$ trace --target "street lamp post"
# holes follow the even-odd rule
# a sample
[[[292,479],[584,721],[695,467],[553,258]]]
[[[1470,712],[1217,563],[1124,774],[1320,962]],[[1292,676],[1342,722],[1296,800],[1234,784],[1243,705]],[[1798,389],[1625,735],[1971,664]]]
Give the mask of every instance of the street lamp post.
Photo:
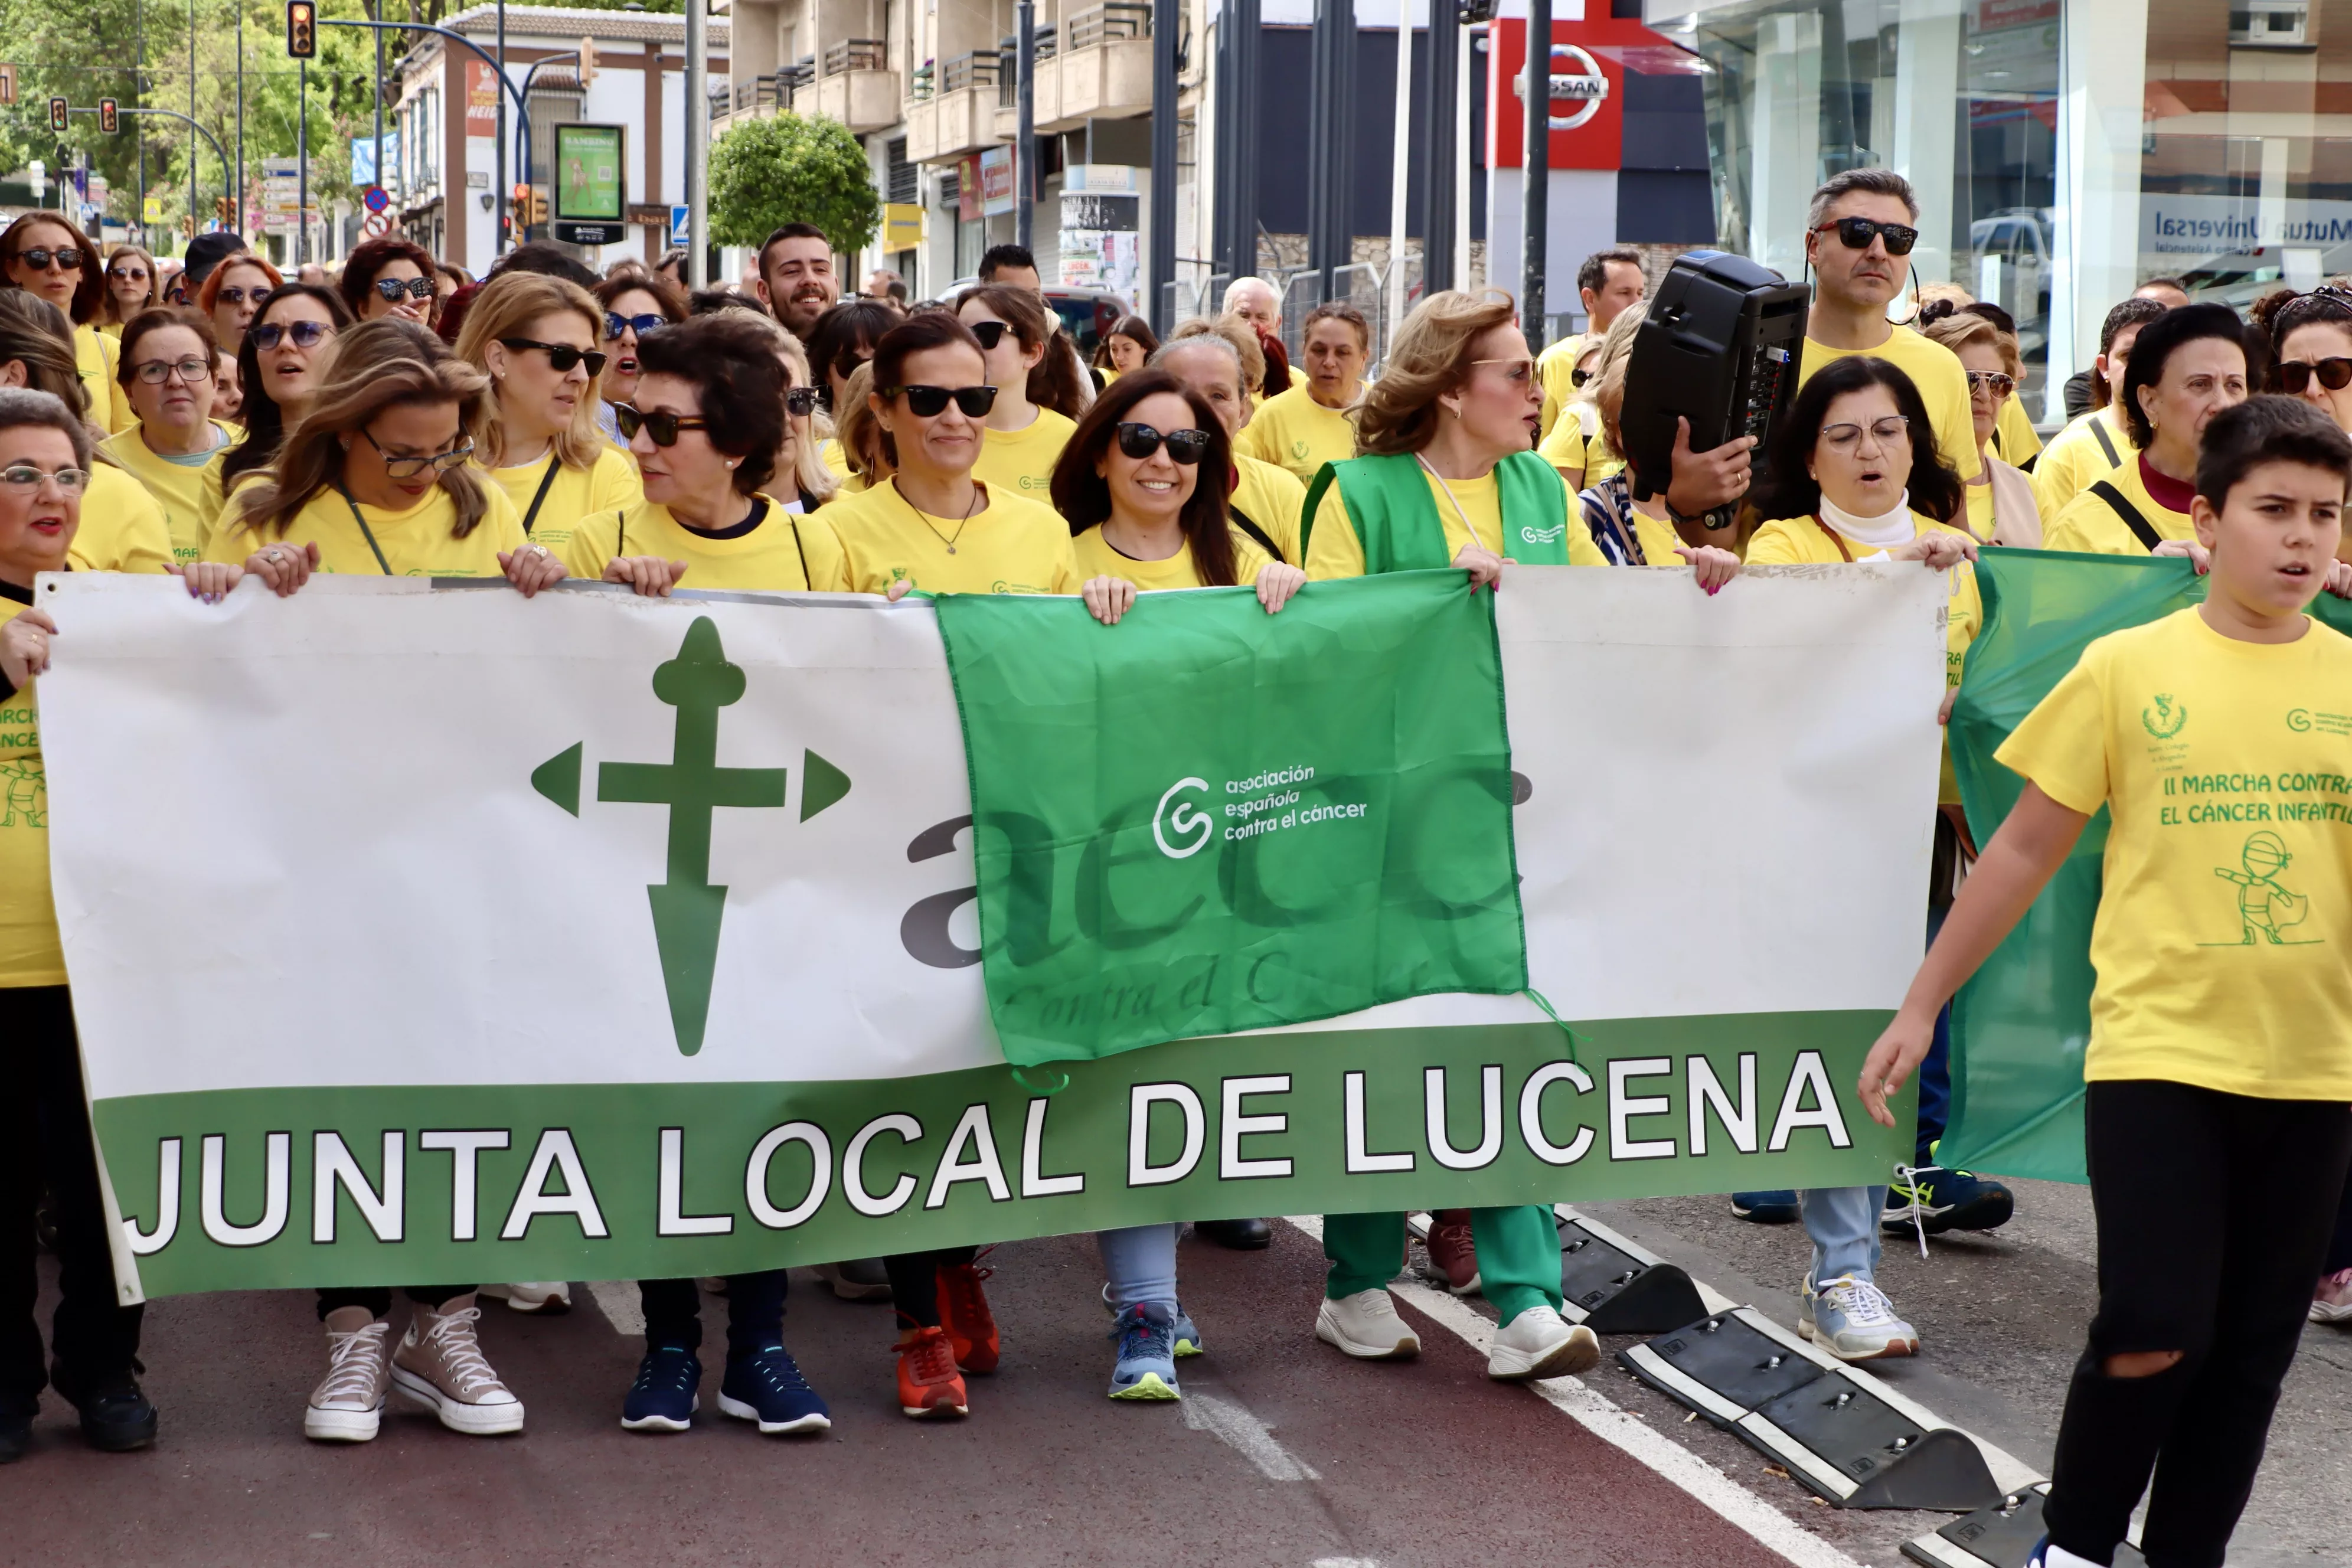
[[[688,279],[692,289],[708,287],[707,250],[709,228],[707,211],[709,130],[706,0],[685,0],[685,32],[687,55],[685,174],[688,225]]]
[[[1545,282],[1549,215],[1549,152],[1552,15],[1551,0],[1528,0],[1524,88],[1522,283],[1521,320],[1524,331],[1537,353],[1546,346]]]

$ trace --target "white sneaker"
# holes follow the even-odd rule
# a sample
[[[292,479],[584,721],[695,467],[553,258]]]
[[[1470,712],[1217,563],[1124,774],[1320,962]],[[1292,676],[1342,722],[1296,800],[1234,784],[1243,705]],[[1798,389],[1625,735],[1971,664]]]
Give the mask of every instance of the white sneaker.
[[[505,1300],[511,1310],[519,1312],[560,1315],[571,1310],[572,1301],[569,1283],[562,1281],[484,1284],[478,1288],[478,1294]]]
[[[506,1387],[480,1351],[476,1327],[481,1313],[472,1291],[433,1308],[415,1303],[408,1330],[392,1355],[391,1381],[404,1394],[434,1412],[446,1428],[468,1435],[497,1435],[522,1430],[525,1407]]]
[[[1417,1336],[1401,1319],[1386,1289],[1371,1289],[1338,1300],[1326,1299],[1320,1305],[1315,1331],[1318,1338],[1337,1347],[1349,1355],[1362,1359],[1404,1359],[1417,1356],[1421,1346]]]
[[[1808,1281],[1803,1290],[1803,1304],[1798,1326],[1800,1332],[1834,1356],[1848,1362],[1916,1355],[1922,1347],[1918,1331],[1896,1315],[1887,1297],[1871,1281],[1846,1273],[1824,1282],[1817,1289]]]
[[[1570,1327],[1549,1303],[1526,1309],[1495,1333],[1486,1371],[1490,1378],[1504,1380],[1552,1378],[1580,1373],[1597,1364],[1601,1351],[1594,1331],[1580,1324]]]
[[[373,1317],[365,1307],[352,1306],[333,1310],[325,1320],[330,1355],[328,1376],[311,1392],[305,1415],[305,1436],[320,1441],[365,1442],[378,1436],[385,1394],[386,1369],[384,1344],[388,1324]]]

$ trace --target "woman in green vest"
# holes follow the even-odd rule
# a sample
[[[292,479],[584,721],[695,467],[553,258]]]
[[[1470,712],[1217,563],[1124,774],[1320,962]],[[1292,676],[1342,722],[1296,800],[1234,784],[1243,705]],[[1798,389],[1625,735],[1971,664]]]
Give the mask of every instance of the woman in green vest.
[[[1534,363],[1508,299],[1446,291],[1429,297],[1408,317],[1395,338],[1384,375],[1368,385],[1357,409],[1359,458],[1325,466],[1307,495],[1303,553],[1310,580],[1453,566],[1467,571],[1471,591],[1496,584],[1507,563],[1606,565],[1558,470],[1534,451],[1542,401]],[[1540,1205],[1469,1210],[1477,1282],[1501,1316],[1486,1370],[1496,1378],[1553,1377],[1585,1370],[1601,1352],[1592,1331],[1562,1321],[1559,1245],[1550,1211]],[[1316,1335],[1355,1358],[1398,1359],[1418,1354],[1419,1339],[1399,1316],[1386,1288],[1403,1249],[1403,1214],[1326,1215],[1322,1232],[1329,1267]]]

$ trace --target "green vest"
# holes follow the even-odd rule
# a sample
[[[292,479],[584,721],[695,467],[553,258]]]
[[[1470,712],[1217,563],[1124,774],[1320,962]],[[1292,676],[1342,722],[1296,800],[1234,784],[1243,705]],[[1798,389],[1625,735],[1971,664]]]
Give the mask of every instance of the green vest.
[[[1437,504],[1417,456],[1406,455],[1368,455],[1323,466],[1309,489],[1301,521],[1300,554],[1306,562],[1315,520],[1326,489],[1335,481],[1363,550],[1366,574],[1446,568],[1452,561]],[[1564,479],[1548,461],[1531,450],[1505,457],[1496,467],[1504,535],[1503,555],[1523,564],[1568,564],[1568,498]]]

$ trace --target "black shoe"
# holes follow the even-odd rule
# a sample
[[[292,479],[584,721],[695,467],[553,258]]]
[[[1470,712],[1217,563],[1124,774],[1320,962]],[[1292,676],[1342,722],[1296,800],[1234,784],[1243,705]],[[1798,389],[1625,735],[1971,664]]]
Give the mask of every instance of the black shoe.
[[[157,1437],[158,1413],[138,1384],[134,1365],[92,1378],[87,1384],[78,1383],[61,1363],[51,1364],[51,1384],[79,1412],[82,1433],[90,1445],[103,1452],[126,1452],[152,1446]]]
[[[22,1413],[0,1411],[0,1464],[12,1463],[22,1458],[29,1446],[33,1415],[31,1411]]]
[[[1272,1231],[1269,1223],[1261,1217],[1194,1222],[1195,1236],[1227,1248],[1238,1250],[1258,1250],[1271,1246]]]

